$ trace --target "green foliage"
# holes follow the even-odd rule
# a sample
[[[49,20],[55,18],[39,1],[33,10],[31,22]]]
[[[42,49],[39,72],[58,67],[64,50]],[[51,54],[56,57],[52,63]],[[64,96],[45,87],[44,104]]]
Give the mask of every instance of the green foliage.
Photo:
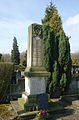
[[[54,55],[53,53],[55,44],[54,41],[54,36],[53,32],[50,31],[50,28],[48,24],[47,25],[43,25],[43,47],[44,61],[44,66],[46,67],[47,71],[52,72],[53,67]]]
[[[11,52],[11,60],[14,64],[19,65],[20,61],[20,54],[18,49],[16,37],[14,37],[13,42],[13,50]]]
[[[6,94],[8,87],[10,84],[12,76],[13,65],[9,63],[0,63],[0,103],[1,103],[3,99],[6,95]]]
[[[62,30],[62,25],[61,18],[58,14],[58,12],[55,6],[56,5],[51,4],[53,3],[51,1],[50,6],[47,7],[45,12],[45,16],[43,20],[42,21],[43,24],[49,24],[50,28],[50,30],[54,32],[55,36]]]
[[[18,70],[24,71],[25,70],[25,66],[21,65],[19,65],[18,68]]]
[[[79,53],[78,52],[76,53],[71,53],[72,65],[73,65],[74,58],[76,58],[79,66]]]
[[[70,49],[69,38],[65,35],[64,31],[62,31],[60,32],[59,43],[59,58],[58,59],[60,66],[63,66],[65,63],[65,65],[69,62],[70,58]]]
[[[66,82],[63,83],[67,84],[65,86],[66,89],[65,90],[68,88],[71,80],[71,71],[72,63],[71,59],[70,50],[69,38],[65,35],[64,31],[61,31],[59,39],[59,56],[58,60],[60,68],[60,80],[61,78],[65,72],[66,76],[66,80],[67,78]],[[62,78],[63,79],[64,78],[65,80],[65,77]],[[64,86],[63,87],[64,89]]]
[[[0,61],[1,59],[2,54],[0,52]]]
[[[25,70],[25,66],[21,65],[14,65],[14,70],[18,70],[23,71]]]
[[[56,37],[59,31],[62,29],[61,20],[60,15],[59,17],[58,12],[55,6],[50,3],[50,6],[46,8],[45,15],[44,19],[42,20],[43,28],[43,47],[44,61],[44,65],[47,71],[51,73],[50,77],[47,79],[47,91],[48,93],[48,88],[51,92],[53,88],[52,89],[53,84],[54,84],[52,80],[53,80],[52,76],[53,76],[52,74],[54,69],[53,67],[54,63],[57,59],[58,53],[57,54],[58,50],[57,52],[58,48],[58,40],[57,42]],[[49,89],[49,85],[50,83],[50,87]]]
[[[4,59],[2,55],[1,58],[0,62],[4,62]]]
[[[60,87],[63,92],[64,90],[64,89],[66,86],[67,80],[66,75],[67,74],[63,73],[60,81]]]
[[[74,57],[72,61],[72,65],[74,66],[78,66],[78,62],[77,58]]]
[[[59,79],[59,71],[57,61],[55,61],[54,66],[53,79],[50,84],[49,87],[50,94],[52,94],[52,90],[54,92],[58,91],[57,90]]]
[[[4,62],[4,58],[2,54],[0,54],[0,62]]]
[[[43,28],[43,47],[44,61],[44,65],[47,71],[49,71],[51,74],[50,78],[48,78],[47,83],[47,91],[49,88],[49,92],[50,94],[54,92],[55,93],[57,89],[63,91],[63,90],[65,91],[69,86],[71,79],[71,67],[72,61],[71,63],[70,48],[69,39],[65,34],[63,30],[62,25],[61,19],[55,6],[50,3],[50,6],[46,8],[45,15],[44,19],[42,20]]]

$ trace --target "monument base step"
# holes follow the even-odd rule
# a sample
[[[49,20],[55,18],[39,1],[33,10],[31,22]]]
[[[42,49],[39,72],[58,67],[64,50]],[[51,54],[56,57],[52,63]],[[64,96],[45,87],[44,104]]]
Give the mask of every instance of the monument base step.
[[[22,98],[18,98],[18,102],[22,109],[24,109],[25,100]]]
[[[25,113],[24,109],[21,109],[23,108],[19,105],[18,101],[12,101],[10,102],[17,115],[18,116],[23,120],[29,120],[35,118],[36,115],[38,111],[26,112]]]
[[[38,107],[36,101],[36,95],[29,95],[25,92],[22,93],[22,98],[18,98],[18,102],[19,104],[22,108],[23,109],[26,111],[34,111],[38,110]]]
[[[11,104],[17,115],[20,114],[25,113],[24,109],[19,105],[18,101],[10,101]]]
[[[34,111],[43,110],[47,110],[48,108],[48,94],[45,93],[36,95],[29,95],[25,92],[22,93],[22,98],[19,98],[18,101],[19,104],[22,108],[23,109],[26,111]]]

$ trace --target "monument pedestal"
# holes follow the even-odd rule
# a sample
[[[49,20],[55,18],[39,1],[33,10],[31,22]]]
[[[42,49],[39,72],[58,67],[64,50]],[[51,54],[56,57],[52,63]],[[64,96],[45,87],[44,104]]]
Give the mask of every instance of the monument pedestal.
[[[43,110],[47,110],[48,108],[48,94],[44,93],[33,95],[28,95],[25,91],[22,95],[22,99],[19,99],[19,101],[22,100],[24,100],[24,104],[23,102],[24,106],[24,110],[27,111],[34,111]]]
[[[27,59],[27,67],[24,74],[25,76],[25,91],[22,95],[22,99],[19,99],[19,101],[22,101],[23,99],[24,109],[27,111],[31,110],[29,109],[35,110],[33,109],[39,110],[44,109],[42,110],[47,109],[48,109],[48,95],[46,93],[46,82],[45,78],[49,76],[49,74],[45,69],[43,66],[43,61],[42,40],[42,26],[37,24],[33,24],[29,27],[28,31],[29,35],[28,33],[28,42]]]
[[[27,111],[30,109],[35,110],[35,109],[38,110],[44,109],[48,109],[48,95],[46,93],[46,82],[45,78],[48,76],[48,72],[45,71],[45,68],[41,67],[37,68],[39,67],[32,67],[29,69],[30,68],[26,68],[25,75],[25,91],[26,92],[22,93],[22,97],[25,101],[24,109]]]

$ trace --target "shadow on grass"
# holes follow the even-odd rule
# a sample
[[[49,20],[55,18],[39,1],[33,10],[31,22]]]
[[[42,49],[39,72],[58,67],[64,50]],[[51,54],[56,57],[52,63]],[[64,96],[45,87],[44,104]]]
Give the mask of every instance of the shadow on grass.
[[[67,110],[67,107],[73,105],[71,104],[77,100],[79,100],[79,95],[64,95],[66,96],[62,96],[60,100],[59,98],[59,100],[55,102],[51,101],[49,103],[50,111],[50,115],[51,113],[52,119],[50,120],[55,120],[59,118],[64,117],[71,115],[73,115],[75,111],[73,108],[68,108]]]
[[[51,116],[51,120],[56,120],[62,118],[60,117],[64,117],[69,116],[74,114],[75,110],[71,107],[68,108],[68,106],[71,106],[73,101],[74,102],[77,100],[79,100],[79,95],[66,95],[61,97],[60,98],[58,101],[54,101],[50,100],[49,105],[49,109]],[[28,114],[25,113],[22,117],[21,115],[22,120],[33,120],[31,119],[35,118],[36,113],[30,112],[26,113]],[[24,113],[24,110],[20,111],[18,111],[19,113],[17,114],[21,114]]]
[[[51,113],[51,120],[56,120],[62,117],[64,117],[69,116],[74,114],[72,113],[76,112],[72,109],[64,109],[63,111],[59,111],[55,113]]]

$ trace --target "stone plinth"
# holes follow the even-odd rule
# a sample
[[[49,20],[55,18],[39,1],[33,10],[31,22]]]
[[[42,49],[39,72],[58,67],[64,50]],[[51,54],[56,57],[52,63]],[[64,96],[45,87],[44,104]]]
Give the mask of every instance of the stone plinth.
[[[25,77],[25,92],[30,95],[34,95],[41,94],[46,92],[46,88],[45,77]]]

